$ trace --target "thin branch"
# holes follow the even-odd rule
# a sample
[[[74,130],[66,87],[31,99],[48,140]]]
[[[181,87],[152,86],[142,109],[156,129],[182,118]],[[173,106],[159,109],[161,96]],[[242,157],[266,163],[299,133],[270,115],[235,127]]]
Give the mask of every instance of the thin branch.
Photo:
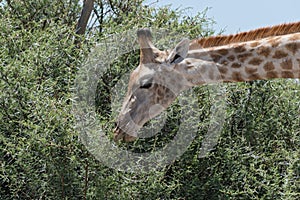
[[[90,17],[92,11],[94,7],[94,0],[85,0],[84,3],[80,18],[77,25],[76,30],[76,34],[83,35],[84,35],[86,30],[88,21]]]
[[[89,179],[88,180],[89,168],[89,164],[88,160],[86,160],[85,171],[85,181],[84,196],[84,200],[88,199],[87,198],[88,183]]]

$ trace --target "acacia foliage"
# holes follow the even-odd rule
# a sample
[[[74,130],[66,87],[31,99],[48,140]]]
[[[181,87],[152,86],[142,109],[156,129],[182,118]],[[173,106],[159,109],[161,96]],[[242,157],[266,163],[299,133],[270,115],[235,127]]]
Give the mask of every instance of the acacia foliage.
[[[1,199],[187,199],[260,199],[295,199],[299,196],[300,156],[299,121],[299,84],[293,80],[263,81],[227,85],[226,109],[227,117],[217,146],[204,158],[198,157],[202,139],[208,129],[211,98],[206,86],[195,88],[200,106],[201,118],[199,134],[186,153],[180,158],[158,172],[138,175],[119,171],[107,167],[92,156],[80,142],[71,113],[72,105],[72,87],[77,70],[81,66],[93,45],[109,35],[138,27],[166,28],[172,32],[183,33],[191,38],[213,34],[210,25],[214,22],[206,17],[205,12],[193,17],[187,17],[185,10],[173,10],[169,7],[157,8],[147,5],[140,0],[128,1],[96,1],[94,14],[81,47],[75,45],[76,38],[75,29],[80,12],[80,3],[76,0],[25,0],[23,1],[6,1],[1,5],[0,32],[0,149],[0,193]],[[133,59],[121,58],[104,78],[99,77],[99,88],[103,91],[98,99],[101,115],[109,116],[110,112],[105,103],[109,104],[110,87],[115,83],[111,80],[136,67],[137,52],[132,52]],[[150,150],[152,142],[131,144],[128,148]],[[168,135],[154,140],[169,140]]]

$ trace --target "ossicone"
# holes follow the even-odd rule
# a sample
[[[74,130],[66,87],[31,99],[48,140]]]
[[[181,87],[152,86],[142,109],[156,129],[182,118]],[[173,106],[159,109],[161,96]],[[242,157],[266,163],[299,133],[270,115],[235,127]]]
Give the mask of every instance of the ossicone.
[[[153,62],[153,58],[155,57],[155,52],[160,51],[153,45],[152,40],[152,35],[150,29],[146,28],[142,28],[144,29],[139,29],[137,32],[138,41],[140,48],[140,63],[145,64]]]

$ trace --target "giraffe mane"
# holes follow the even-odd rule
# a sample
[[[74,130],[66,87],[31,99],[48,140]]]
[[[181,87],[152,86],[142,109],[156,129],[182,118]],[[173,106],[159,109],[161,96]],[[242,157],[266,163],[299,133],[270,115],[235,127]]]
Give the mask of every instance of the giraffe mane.
[[[260,29],[253,30],[246,32],[242,32],[237,34],[221,36],[222,35],[198,39],[197,43],[203,48],[219,46],[226,45],[239,42],[245,42],[254,40],[261,39],[272,36],[278,36],[282,35],[295,33],[300,32],[300,22],[297,22],[293,23],[289,23],[270,27],[258,28]]]

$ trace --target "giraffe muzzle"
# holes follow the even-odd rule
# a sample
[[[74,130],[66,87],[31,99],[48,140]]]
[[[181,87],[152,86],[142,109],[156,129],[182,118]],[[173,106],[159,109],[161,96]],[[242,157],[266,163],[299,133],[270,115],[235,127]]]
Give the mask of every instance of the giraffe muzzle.
[[[126,142],[132,142],[136,140],[136,137],[132,136],[128,134],[123,131],[122,130],[122,129],[117,126],[116,127],[114,130],[114,140],[115,142],[119,141]]]

